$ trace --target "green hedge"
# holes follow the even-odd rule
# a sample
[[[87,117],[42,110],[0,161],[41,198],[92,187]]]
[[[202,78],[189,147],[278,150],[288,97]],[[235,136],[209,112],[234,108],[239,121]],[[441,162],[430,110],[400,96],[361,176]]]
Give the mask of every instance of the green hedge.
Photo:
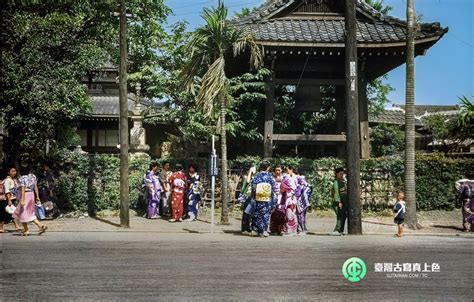
[[[56,165],[56,169],[61,171],[58,176],[59,196],[62,205],[71,210],[87,211],[91,213],[107,209],[119,209],[119,157],[110,155],[88,155],[73,153],[69,153]],[[416,192],[418,208],[424,210],[447,209],[453,209],[455,205],[454,198],[454,182],[464,176],[465,172],[474,169],[474,159],[452,159],[440,154],[417,154],[416,162],[417,186]],[[403,160],[399,157],[385,157],[363,160],[361,164],[361,173],[363,208],[376,211],[387,208],[395,192],[403,188]],[[341,160],[333,158],[324,158],[316,160],[312,160],[301,158],[281,158],[272,160],[272,164],[292,165],[304,170],[309,181],[313,186],[313,208],[327,209],[332,205],[330,192],[334,168],[345,165]],[[150,161],[141,159],[131,159],[129,171],[130,187],[130,205],[132,209],[144,208],[141,187],[144,174],[148,167]],[[228,163],[230,167],[238,171],[252,165],[257,165],[262,159],[258,157],[240,157]],[[196,163],[201,171],[207,167],[207,159],[189,160],[184,161],[179,160],[169,160],[172,165]],[[156,160],[160,165],[163,160]]]
[[[465,176],[466,172],[474,170],[474,158],[451,158],[439,153],[423,154],[416,154],[416,179],[417,183],[416,190],[417,208],[423,210],[437,210],[441,209],[452,210],[455,206],[454,182]],[[402,157],[382,157],[380,158],[373,158],[361,161],[362,204],[364,209],[377,211],[387,208],[396,191],[403,190],[404,162]],[[334,158],[324,158],[316,160],[311,160],[299,158],[272,159],[273,164],[291,165],[303,168],[309,181],[313,186],[313,202],[317,200],[317,207],[324,209],[330,208],[332,204],[330,193],[334,167],[344,166],[344,162]],[[254,157],[240,157],[233,161],[234,166],[246,166],[260,162],[262,158]]]

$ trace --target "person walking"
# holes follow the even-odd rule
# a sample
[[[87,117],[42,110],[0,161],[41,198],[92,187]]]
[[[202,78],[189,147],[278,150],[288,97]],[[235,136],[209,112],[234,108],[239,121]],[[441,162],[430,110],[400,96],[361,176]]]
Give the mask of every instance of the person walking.
[[[39,222],[35,214],[35,201],[37,204],[41,202],[40,201],[37,182],[37,177],[33,173],[29,166],[25,166],[21,171],[23,175],[19,178],[20,194],[20,200],[19,205],[16,209],[12,216],[16,220],[23,224],[23,229],[22,236],[29,236],[30,234],[29,230],[28,223],[32,222],[38,227],[39,231],[39,235],[43,234],[48,228],[47,226]]]
[[[16,168],[12,167],[8,171],[8,176],[4,179],[3,184],[4,194],[5,198],[6,206],[12,208],[17,206],[17,201],[19,198],[19,185],[17,177],[17,172]],[[13,221],[16,231],[19,232],[21,231],[20,227],[17,222],[13,219],[12,214],[6,211],[6,207],[5,209],[2,205],[2,209],[6,212],[2,216],[4,215],[3,219],[5,219],[4,223],[8,223],[9,221]],[[3,222],[0,226],[0,229],[3,230]]]
[[[470,172],[466,179],[461,180],[456,183],[456,187],[458,194],[458,198],[460,202],[462,211],[462,222],[463,228],[465,232],[474,232],[474,173]]]

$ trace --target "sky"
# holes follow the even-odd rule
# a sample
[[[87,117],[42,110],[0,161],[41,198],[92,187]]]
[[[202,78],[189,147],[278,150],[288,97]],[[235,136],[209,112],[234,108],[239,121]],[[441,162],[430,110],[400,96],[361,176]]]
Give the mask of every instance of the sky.
[[[474,93],[474,46],[474,0],[415,0],[415,10],[418,15],[422,15],[423,22],[440,22],[442,27],[449,27],[449,32],[429,50],[426,55],[417,57],[415,63],[415,103],[422,105],[446,105],[457,104],[459,96],[467,96],[472,100]],[[168,0],[164,2],[174,11],[167,21],[171,24],[182,20],[188,21],[190,30],[202,24],[200,14],[203,7],[209,7],[217,4],[218,0]],[[396,104],[403,104],[405,99],[405,64],[389,72],[387,81],[395,90],[389,94],[389,100]],[[229,16],[245,7],[251,8],[262,4],[264,0],[224,0],[225,5],[229,8]],[[402,19],[406,19],[406,0],[384,0],[385,4],[393,8],[389,15]]]

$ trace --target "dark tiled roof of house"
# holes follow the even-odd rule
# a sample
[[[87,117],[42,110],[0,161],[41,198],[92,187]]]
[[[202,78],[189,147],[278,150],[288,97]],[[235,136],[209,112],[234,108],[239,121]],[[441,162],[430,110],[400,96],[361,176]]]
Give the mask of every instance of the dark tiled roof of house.
[[[459,111],[459,107],[455,105],[415,105],[415,115],[422,115],[426,113],[439,113],[441,114],[446,113],[455,112]],[[405,105],[394,105],[395,108],[400,108],[404,110],[405,110]]]
[[[336,43],[344,43],[345,24],[343,19],[327,17],[323,18],[316,18],[309,16],[299,15],[290,19],[286,18],[272,18],[281,11],[303,0],[271,0],[266,2],[248,16],[232,21],[233,25],[247,34],[253,34],[257,41],[262,42],[275,42]],[[358,19],[357,26],[358,30],[357,35],[357,41],[361,44],[370,44],[402,42],[406,40],[406,22],[395,18],[383,15],[375,10],[363,1],[358,0],[357,5],[357,11],[367,17]],[[427,23],[421,25],[420,29],[417,34],[417,39],[431,38],[432,37],[439,38],[448,30],[443,28],[437,23]]]
[[[90,96],[92,108],[91,116],[103,116],[118,117],[119,113],[119,96],[111,96],[99,95],[97,96]],[[128,106],[129,110],[133,109],[135,102],[129,98],[128,101]]]
[[[369,116],[369,122],[372,123],[380,124],[399,125],[404,125],[405,123],[405,112],[401,110],[384,110],[382,113],[376,116]],[[415,118],[415,126],[423,126],[422,122],[419,118]]]
[[[95,117],[119,117],[119,96],[112,94],[92,94],[89,95],[91,102],[92,108],[92,112],[87,116]],[[152,103],[145,100],[141,101],[142,109],[146,109],[152,107],[156,108],[160,108],[162,105],[153,103]],[[135,107],[135,95],[130,93],[128,96],[128,109],[132,111]]]

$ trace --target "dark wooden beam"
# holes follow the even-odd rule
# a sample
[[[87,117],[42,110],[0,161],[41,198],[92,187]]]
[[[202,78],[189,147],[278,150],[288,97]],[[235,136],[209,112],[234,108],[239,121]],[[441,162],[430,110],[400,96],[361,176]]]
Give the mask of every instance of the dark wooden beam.
[[[275,81],[273,69],[276,58],[273,58],[270,64],[271,74],[265,78],[266,86],[266,94],[267,98],[265,104],[264,134],[264,138],[263,155],[264,158],[272,158],[272,153],[273,121],[274,116],[275,96]]]
[[[299,80],[298,78],[275,78],[275,84],[278,85],[295,85],[299,84],[304,85],[327,86],[333,85],[336,86],[344,86],[344,79],[315,79],[303,78]]]
[[[321,142],[346,142],[346,136],[342,134],[313,134],[309,135],[305,134],[273,134],[272,138],[274,142],[275,141],[284,142],[282,141],[291,142],[312,142],[316,143]]]
[[[336,111],[336,118],[337,132],[340,133],[345,132],[346,127],[345,126],[345,118],[346,113],[345,102],[345,88],[342,86],[337,86],[335,91]],[[346,158],[346,152],[344,143],[339,143],[337,147],[337,154],[338,158],[342,159]]]
[[[358,95],[359,113],[360,135],[360,155],[362,159],[366,159],[370,157],[370,145],[369,134],[368,111],[367,84],[367,81],[365,75],[365,63],[363,59],[360,62],[360,67],[358,77]]]

